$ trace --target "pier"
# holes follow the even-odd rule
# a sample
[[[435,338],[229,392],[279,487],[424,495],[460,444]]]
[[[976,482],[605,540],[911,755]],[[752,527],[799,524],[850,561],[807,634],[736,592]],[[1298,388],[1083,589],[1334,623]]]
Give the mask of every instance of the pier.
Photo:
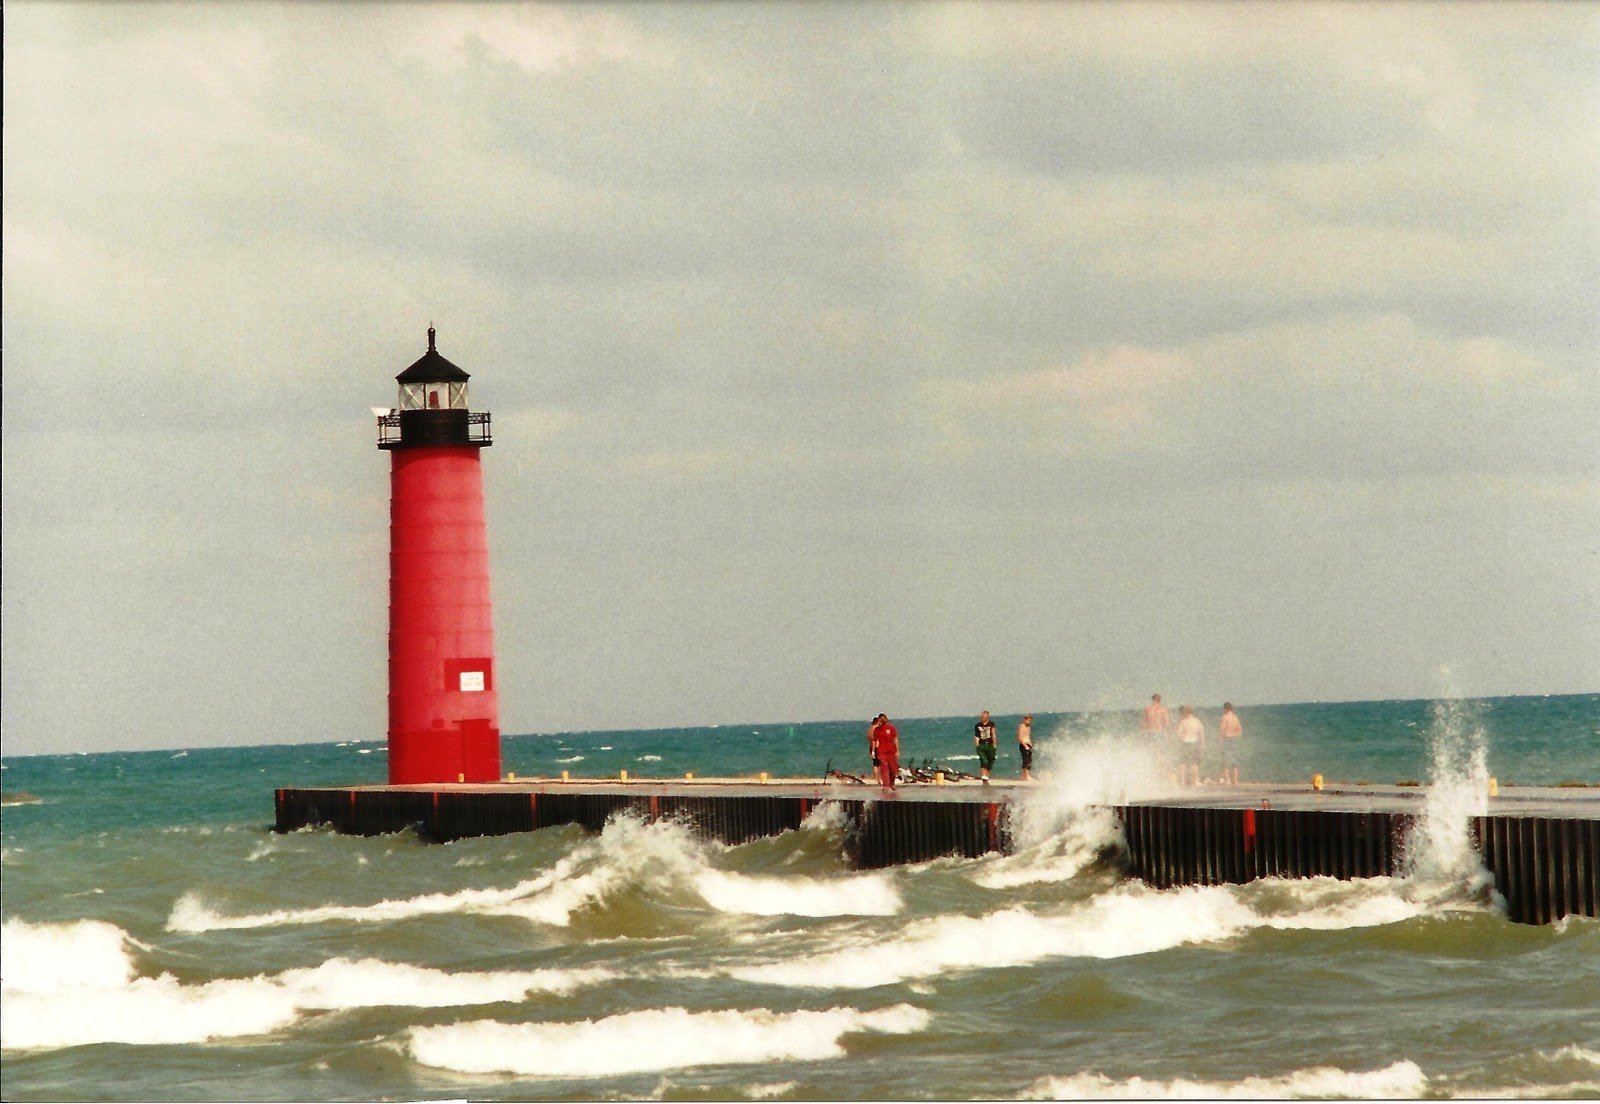
[[[275,828],[282,833],[320,825],[345,834],[376,835],[412,829],[436,841],[524,832],[572,823],[597,832],[614,815],[678,819],[706,837],[732,845],[798,828],[819,804],[833,803],[845,819],[846,854],[858,867],[874,868],[953,855],[969,857],[1013,850],[1011,819],[1016,806],[1035,785],[1011,782],[901,785],[897,790],[812,779],[507,779],[496,782],[277,789]],[[1159,888],[1248,882],[1258,878],[1327,876],[1344,879],[1400,874],[1406,845],[1425,806],[1425,786],[1249,784],[1203,787],[1109,807],[1123,828],[1125,873]],[[1468,833],[1515,922],[1544,924],[1566,915],[1600,916],[1600,789],[1508,787],[1485,801],[1486,812],[1469,818]]]

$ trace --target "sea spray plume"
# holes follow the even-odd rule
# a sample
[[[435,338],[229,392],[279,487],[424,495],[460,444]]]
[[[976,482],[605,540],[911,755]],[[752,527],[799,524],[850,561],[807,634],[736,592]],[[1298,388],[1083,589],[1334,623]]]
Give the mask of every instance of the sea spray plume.
[[[1493,899],[1492,878],[1471,842],[1471,818],[1487,814],[1487,738],[1477,709],[1470,703],[1455,698],[1432,702],[1432,720],[1425,734],[1430,766],[1430,784],[1423,808],[1404,846],[1400,869],[1412,893],[1422,893],[1441,903],[1464,896],[1479,903]]]
[[[1011,808],[1010,823],[1016,854],[992,862],[973,880],[990,888],[1005,888],[1031,882],[1068,880],[1110,848],[1121,846],[1121,831],[1110,807],[1168,792],[1173,788],[1159,749],[1147,738],[1121,728],[1098,727],[1119,723],[1117,718],[1104,717],[1091,729],[1079,732],[1064,723],[1046,741],[1036,741],[1036,781],[1020,791]]]
[[[1080,724],[1064,722],[1036,749],[1037,764],[1050,776],[1048,781],[1031,788],[1054,794],[1058,802],[1069,806],[1110,805],[1170,796],[1179,793],[1163,743],[1126,726],[1125,719],[1111,715],[1097,715]]]

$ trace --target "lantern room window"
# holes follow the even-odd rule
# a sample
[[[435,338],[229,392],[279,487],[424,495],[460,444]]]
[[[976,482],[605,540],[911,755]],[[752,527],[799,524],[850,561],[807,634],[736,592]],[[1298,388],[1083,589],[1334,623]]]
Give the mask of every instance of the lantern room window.
[[[466,382],[431,381],[400,384],[398,410],[410,410],[469,409],[468,396],[468,386]]]

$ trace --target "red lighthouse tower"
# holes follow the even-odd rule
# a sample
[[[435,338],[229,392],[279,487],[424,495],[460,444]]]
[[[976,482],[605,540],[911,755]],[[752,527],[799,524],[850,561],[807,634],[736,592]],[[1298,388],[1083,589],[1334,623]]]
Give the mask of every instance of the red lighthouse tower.
[[[390,784],[498,780],[500,774],[499,729],[487,547],[480,450],[491,444],[489,413],[468,410],[468,374],[436,352],[434,330],[428,328],[428,352],[398,375],[398,408],[380,416],[378,447],[391,453],[391,522],[388,732]]]

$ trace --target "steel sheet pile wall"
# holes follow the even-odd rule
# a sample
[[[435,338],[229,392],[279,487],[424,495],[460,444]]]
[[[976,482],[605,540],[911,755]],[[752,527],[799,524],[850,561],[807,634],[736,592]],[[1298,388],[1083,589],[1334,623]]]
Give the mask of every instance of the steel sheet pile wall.
[[[1344,879],[1394,874],[1400,847],[1414,820],[1409,815],[1374,812],[1351,813],[1257,809],[1225,809],[1126,805],[1115,810],[1123,826],[1132,874],[1160,888],[1200,884],[1244,883],[1261,877],[1309,877],[1322,875]]]
[[[609,794],[578,792],[434,791],[373,789],[277,790],[277,831],[324,825],[345,834],[374,835],[414,828],[430,839],[441,840],[507,834],[572,823],[598,832],[611,816],[625,811],[644,819],[679,818],[703,835],[731,845],[797,828],[821,799],[779,796]],[[938,802],[831,799],[843,811],[847,852],[858,865],[872,868],[951,855],[971,856],[1010,849],[1009,806],[1001,802]]]
[[[798,828],[818,803],[831,800],[842,811],[846,852],[859,867],[874,868],[953,855],[969,857],[1013,850],[1006,800],[929,800],[903,796],[888,801],[864,797],[681,793],[359,788],[277,791],[277,830],[326,825],[342,833],[369,835],[412,829],[436,840],[515,833],[571,823],[598,832],[612,816],[625,812],[644,819],[678,818],[704,836],[732,845]],[[1115,808],[1123,829],[1130,873],[1160,888],[1246,882],[1259,878],[1328,876],[1342,879],[1398,875],[1416,818],[1410,813],[1134,805]],[[1600,916],[1600,820],[1568,818],[1489,816],[1472,819],[1471,835],[1514,921],[1543,924],[1568,914]]]
[[[1401,874],[1404,846],[1417,818],[1397,813],[1127,806],[1115,809],[1124,829],[1130,873],[1159,888],[1246,882],[1263,877],[1334,877],[1343,879]],[[1470,834],[1514,921],[1541,924],[1568,914],[1600,916],[1600,871],[1600,822],[1576,819],[1498,816],[1473,818]]]
[[[887,802],[843,802],[852,820],[847,846],[856,865],[865,868],[877,868],[901,863],[924,861],[948,855],[974,857],[993,851],[1011,851],[1008,804],[901,801]]]
[[[375,835],[413,829],[436,841],[524,832],[565,824],[576,824],[598,832],[613,815],[626,812],[651,821],[669,816],[683,820],[705,836],[733,844],[797,828],[813,803],[804,799],[773,797],[660,796],[641,794],[433,791],[368,789],[277,790],[277,831],[324,825],[344,834]]]
[[[1542,925],[1569,914],[1600,917],[1600,821],[1563,818],[1519,817],[1475,817],[1472,822],[1474,842],[1495,879],[1496,888],[1506,900],[1511,919]]]

